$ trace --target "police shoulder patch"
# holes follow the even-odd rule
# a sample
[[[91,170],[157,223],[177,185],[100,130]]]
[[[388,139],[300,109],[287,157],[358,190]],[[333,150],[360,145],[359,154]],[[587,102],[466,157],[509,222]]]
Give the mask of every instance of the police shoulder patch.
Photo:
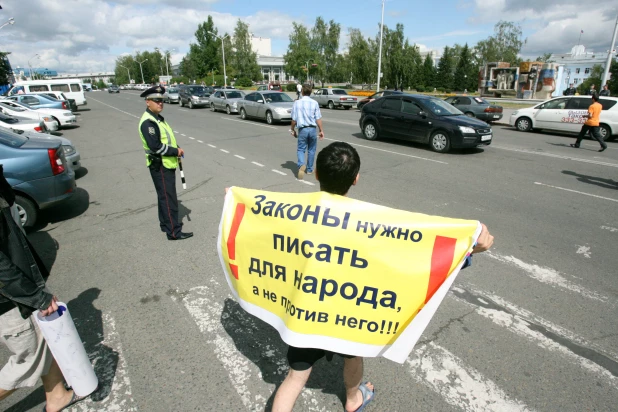
[[[155,128],[153,127],[149,127],[148,130],[150,135],[155,135]]]

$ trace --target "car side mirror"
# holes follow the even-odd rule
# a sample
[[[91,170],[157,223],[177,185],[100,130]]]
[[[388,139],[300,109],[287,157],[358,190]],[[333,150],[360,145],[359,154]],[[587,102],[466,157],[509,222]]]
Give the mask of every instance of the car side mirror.
[[[261,99],[260,99],[256,101],[258,102],[256,103],[263,103],[265,102]]]
[[[420,116],[424,118],[428,117],[427,116],[427,113],[425,111],[421,111],[417,114]]]

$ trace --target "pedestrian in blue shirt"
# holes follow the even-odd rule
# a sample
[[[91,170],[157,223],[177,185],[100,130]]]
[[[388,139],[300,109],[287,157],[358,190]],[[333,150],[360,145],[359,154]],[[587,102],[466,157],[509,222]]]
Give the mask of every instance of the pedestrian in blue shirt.
[[[318,103],[310,97],[312,90],[311,85],[305,84],[302,88],[302,98],[294,102],[292,110],[291,134],[297,138],[297,159],[298,171],[297,178],[300,180],[304,178],[305,172],[309,175],[313,173],[314,162],[317,145],[317,139],[322,140],[324,135],[320,109]]]

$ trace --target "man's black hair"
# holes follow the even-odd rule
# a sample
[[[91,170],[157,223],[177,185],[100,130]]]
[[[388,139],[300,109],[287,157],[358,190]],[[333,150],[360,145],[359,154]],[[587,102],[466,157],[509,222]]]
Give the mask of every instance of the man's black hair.
[[[316,163],[317,177],[320,183],[320,190],[333,194],[346,195],[356,178],[359,172],[361,163],[360,158],[357,152],[350,144],[343,142],[334,142],[322,149],[318,154]]]
[[[597,92],[593,92],[591,96],[594,102],[598,102],[599,100],[599,96]]]

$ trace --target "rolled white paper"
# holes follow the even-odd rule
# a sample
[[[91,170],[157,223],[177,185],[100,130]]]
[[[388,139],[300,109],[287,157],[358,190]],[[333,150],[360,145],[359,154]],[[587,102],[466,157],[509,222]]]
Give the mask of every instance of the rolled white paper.
[[[46,317],[41,316],[39,310],[34,314],[38,325],[55,359],[67,382],[78,396],[86,396],[92,393],[98,387],[98,380],[75,326],[71,316],[65,303],[57,302],[59,310]]]

